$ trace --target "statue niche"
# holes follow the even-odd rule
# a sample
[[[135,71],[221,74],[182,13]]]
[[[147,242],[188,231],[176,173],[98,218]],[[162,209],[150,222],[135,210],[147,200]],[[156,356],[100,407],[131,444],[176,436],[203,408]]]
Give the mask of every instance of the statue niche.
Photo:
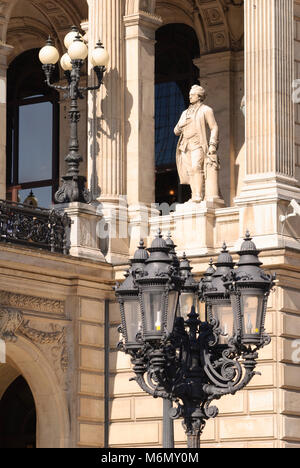
[[[190,202],[199,203],[203,201],[211,202],[216,206],[224,206],[224,202],[220,195],[218,177],[220,166],[217,152],[219,141],[219,129],[212,109],[203,103],[206,97],[206,91],[201,86],[193,85],[189,93],[190,103],[189,108],[183,112],[174,130],[176,136],[180,136],[177,147],[176,160],[177,168],[181,184],[186,184],[191,186],[192,196]],[[207,138],[207,126],[210,130],[210,139]]]

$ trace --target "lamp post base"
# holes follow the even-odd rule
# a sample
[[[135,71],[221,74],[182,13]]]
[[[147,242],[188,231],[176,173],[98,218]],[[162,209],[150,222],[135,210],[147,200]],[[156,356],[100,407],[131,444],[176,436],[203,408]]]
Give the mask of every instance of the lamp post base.
[[[90,204],[92,200],[92,195],[90,191],[85,187],[86,178],[83,176],[64,176],[62,179],[62,185],[55,194],[55,202],[60,204],[67,203],[77,202]]]

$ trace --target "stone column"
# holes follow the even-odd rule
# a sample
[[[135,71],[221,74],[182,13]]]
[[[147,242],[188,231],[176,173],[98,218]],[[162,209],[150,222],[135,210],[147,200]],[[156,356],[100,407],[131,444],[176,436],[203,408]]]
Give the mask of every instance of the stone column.
[[[260,237],[257,244],[270,246],[271,236],[275,246],[295,244],[292,231],[288,233],[289,240],[282,237],[282,228],[278,217],[286,212],[290,199],[300,200],[300,192],[295,176],[295,162],[294,145],[295,141],[294,124],[295,120],[292,98],[292,86],[294,75],[294,29],[293,0],[248,0],[245,4],[245,68],[246,132],[245,154],[246,160],[246,176],[240,195],[236,200],[236,204],[241,207],[241,237],[246,227]]]
[[[11,51],[14,48],[6,44],[0,43],[0,120],[1,124],[0,133],[0,199],[6,199],[6,112],[7,114],[6,103],[7,87],[6,82],[7,62],[7,58]]]
[[[139,13],[124,17],[126,49],[126,75],[125,98],[125,131],[127,163],[127,186],[128,204],[134,204],[139,203],[150,204],[155,201],[155,150],[154,146],[155,134],[154,122],[155,108],[155,30],[162,25],[162,20],[144,12]]]
[[[108,237],[101,240],[101,245],[105,245],[106,260],[114,263],[125,262],[128,257],[128,237],[123,231],[127,232],[127,218],[126,185],[124,151],[124,56],[123,25],[124,3],[117,0],[88,0],[89,8],[89,21],[88,32],[89,50],[90,54],[99,38],[110,55],[110,62],[104,77],[104,83],[99,91],[89,93],[88,104],[88,185],[93,194],[93,198],[98,207],[97,211],[98,215],[103,216],[103,222],[107,227]],[[90,72],[90,83],[94,83],[94,73]],[[119,224],[121,225],[122,234],[119,233]],[[110,232],[111,223],[113,227]],[[90,71],[92,66],[90,62]]]
[[[99,38],[110,55],[110,62],[104,77],[104,84],[99,91],[90,93],[89,100],[89,154],[88,183],[93,192],[94,198],[103,201],[117,202],[120,196],[125,194],[124,158],[123,139],[123,120],[124,110],[123,87],[124,76],[123,68],[122,21],[123,5],[119,0],[88,0],[89,6],[89,23],[88,32],[89,48],[90,54]]]
[[[148,222],[151,204],[155,202],[155,123],[154,119],[155,113],[155,32],[162,24],[162,19],[145,12],[141,11],[124,17],[125,31],[125,44],[126,78],[124,91],[125,95],[125,152],[127,164],[127,197],[129,208],[130,236],[130,251],[134,251],[139,242],[140,238],[145,238],[148,234]]]

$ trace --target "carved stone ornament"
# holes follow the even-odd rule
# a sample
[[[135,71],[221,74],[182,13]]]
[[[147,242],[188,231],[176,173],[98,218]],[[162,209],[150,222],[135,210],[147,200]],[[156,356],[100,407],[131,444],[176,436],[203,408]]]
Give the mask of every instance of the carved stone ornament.
[[[35,329],[29,326],[29,320],[25,321],[23,320],[19,327],[19,333],[26,337],[31,341],[35,343],[42,344],[52,344],[58,342],[58,343],[62,342],[64,335],[64,328],[60,329],[59,330],[57,326],[53,326],[53,332],[47,332]]]
[[[69,362],[65,335],[66,329],[55,324],[51,325],[53,331],[44,331],[33,328],[29,325],[29,320],[25,320],[22,311],[5,307],[0,307],[0,339],[4,341],[17,342],[18,336],[16,335],[21,335],[28,339],[33,343],[41,345],[55,345],[55,356],[56,360],[59,353],[60,353],[60,367],[63,372],[66,372]]]
[[[23,321],[23,315],[21,311],[16,310],[8,308],[3,308],[3,306],[0,310],[0,339],[7,341],[11,341],[15,342],[17,339],[16,333],[20,326]]]
[[[43,298],[21,294],[17,294],[6,291],[0,290],[0,303],[6,306],[15,308],[26,309],[32,311],[62,315],[64,314],[64,302],[62,301]]]

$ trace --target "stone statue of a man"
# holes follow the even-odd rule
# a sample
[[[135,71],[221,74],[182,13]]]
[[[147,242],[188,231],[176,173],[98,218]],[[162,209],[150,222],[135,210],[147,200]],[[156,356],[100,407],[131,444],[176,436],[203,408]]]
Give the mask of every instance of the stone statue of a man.
[[[192,192],[192,202],[202,202],[204,195],[204,166],[206,155],[215,155],[218,147],[218,127],[212,109],[204,104],[206,93],[202,86],[194,85],[190,91],[190,105],[188,109],[182,113],[179,121],[174,130],[176,136],[180,136],[177,148],[176,160],[178,173],[179,173],[180,183],[190,185]],[[207,138],[207,125],[210,130],[210,134],[209,145]]]

